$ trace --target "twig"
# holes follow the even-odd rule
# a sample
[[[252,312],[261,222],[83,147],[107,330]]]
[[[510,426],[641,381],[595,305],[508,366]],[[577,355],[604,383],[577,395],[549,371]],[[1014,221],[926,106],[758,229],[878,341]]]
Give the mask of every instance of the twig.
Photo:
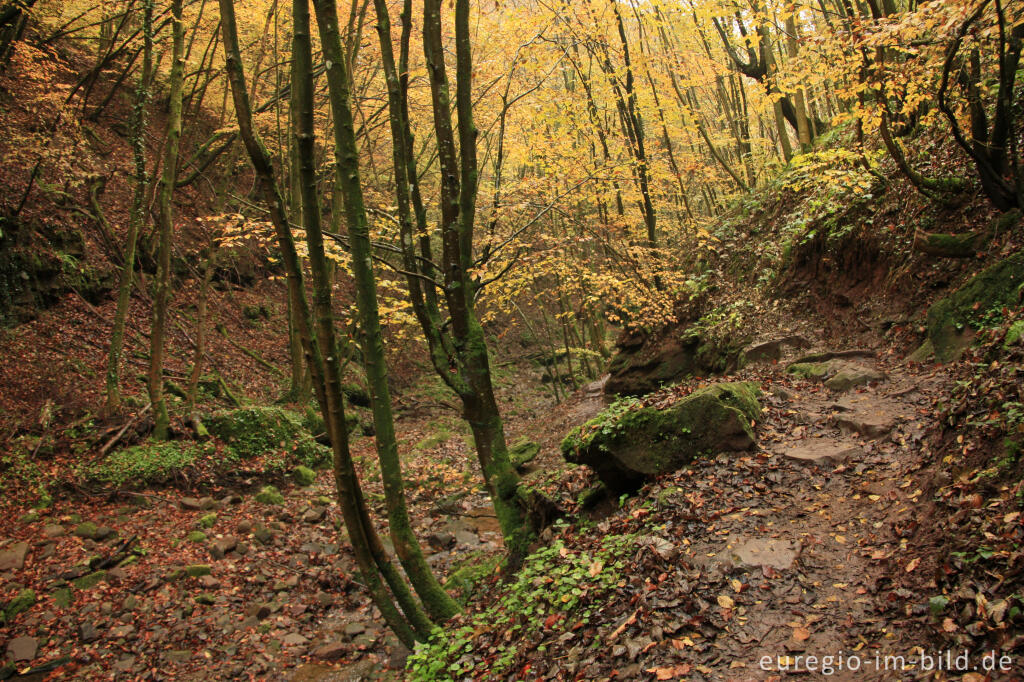
[[[92,461],[96,461],[105,457],[109,450],[121,439],[128,429],[138,421],[151,407],[151,402],[141,410],[124,424],[124,425],[100,450],[98,454]]]

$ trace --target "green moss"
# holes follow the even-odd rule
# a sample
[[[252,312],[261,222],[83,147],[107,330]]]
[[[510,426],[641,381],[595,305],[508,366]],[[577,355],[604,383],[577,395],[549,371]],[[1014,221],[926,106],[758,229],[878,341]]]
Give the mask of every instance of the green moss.
[[[272,486],[266,486],[255,496],[255,500],[263,504],[274,505],[280,505],[284,504],[284,497],[276,487]]]
[[[461,604],[465,604],[479,583],[484,579],[495,574],[500,564],[500,557],[493,556],[478,562],[474,561],[466,563],[450,574],[444,584],[445,589],[456,592],[456,600]]]
[[[26,611],[32,607],[37,601],[36,594],[33,589],[22,589],[6,606],[3,611],[5,620],[9,621],[21,613]]]
[[[209,575],[211,574],[212,570],[211,566],[207,564],[196,564],[187,566],[183,569],[186,576],[191,577],[199,577]]]
[[[539,454],[541,446],[537,443],[526,439],[523,439],[510,446],[508,452],[510,461],[513,466],[518,468],[533,460]]]
[[[294,469],[293,476],[296,482],[299,486],[306,487],[313,485],[316,480],[316,473],[307,467],[300,465]]]
[[[189,532],[186,538],[189,541],[195,543],[201,543],[206,541],[207,535],[202,531],[194,530]]]
[[[197,524],[200,528],[208,529],[213,527],[216,523],[218,517],[216,513],[211,512],[202,516],[198,519]]]
[[[73,533],[76,537],[87,539],[91,539],[95,537],[97,532],[97,527],[95,523],[91,522],[83,522],[76,527]]]
[[[330,450],[316,442],[307,427],[307,419],[293,412],[277,407],[247,407],[219,411],[210,416],[206,424],[209,432],[227,444],[234,455],[243,461],[271,453],[286,453],[289,458],[312,468],[324,467],[331,459]]]
[[[956,360],[970,341],[970,327],[979,325],[983,317],[990,311],[1018,303],[1018,290],[1024,282],[1024,252],[1019,252],[982,271],[955,292],[933,304],[928,312],[927,321],[928,336],[933,344],[937,361],[946,362]]]
[[[826,362],[803,362],[789,365],[786,370],[788,374],[810,380],[819,380],[826,376],[829,370],[829,364]]]
[[[181,471],[195,464],[198,459],[210,451],[206,446],[186,441],[164,441],[147,443],[116,452],[110,455],[103,461],[83,467],[80,472],[85,482],[98,485],[139,488],[168,481]]]
[[[106,576],[106,570],[99,570],[75,579],[71,584],[77,589],[82,590],[91,589],[101,582]]]
[[[1013,323],[1007,330],[1004,341],[1004,349],[1008,349],[1019,342],[1024,334],[1024,320],[1020,320]]]

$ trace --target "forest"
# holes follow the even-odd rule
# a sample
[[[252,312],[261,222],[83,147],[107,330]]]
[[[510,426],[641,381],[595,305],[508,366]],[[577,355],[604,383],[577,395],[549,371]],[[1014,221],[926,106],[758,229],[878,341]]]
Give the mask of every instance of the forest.
[[[1024,2],[975,0],[0,0],[0,680],[547,680],[1020,679],[1024,658]]]

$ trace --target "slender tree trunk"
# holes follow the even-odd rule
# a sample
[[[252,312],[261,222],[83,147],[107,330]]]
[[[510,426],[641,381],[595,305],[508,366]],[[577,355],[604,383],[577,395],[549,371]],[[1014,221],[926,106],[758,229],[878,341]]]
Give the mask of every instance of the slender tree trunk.
[[[351,265],[356,287],[357,305],[361,321],[363,362],[371,394],[376,443],[385,493],[391,535],[397,555],[424,606],[433,618],[445,621],[459,611],[456,604],[440,586],[429,567],[412,529],[404,495],[404,486],[391,408],[382,332],[376,295],[376,280],[372,267],[370,238],[359,174],[359,158],[350,103],[350,79],[337,28],[336,7],[333,0],[314,0],[324,57],[328,64],[327,75],[334,121],[336,174],[340,182],[352,256]],[[377,17],[382,29],[390,32],[383,18]],[[308,118],[312,124],[312,110]]]
[[[155,421],[153,434],[156,439],[162,440],[168,437],[169,419],[163,385],[163,362],[166,324],[170,293],[170,264],[173,217],[172,197],[175,185],[178,155],[182,123],[181,119],[184,70],[184,29],[182,21],[182,0],[172,0],[172,23],[173,45],[167,129],[163,159],[163,167],[158,196],[158,224],[159,242],[157,258],[158,269],[154,288],[148,387]]]
[[[152,27],[153,5],[152,0],[143,0],[143,66],[136,89],[133,106],[131,143],[134,163],[135,181],[124,254],[124,264],[120,276],[117,305],[113,325],[106,372],[106,411],[111,414],[119,409],[121,402],[119,382],[120,364],[125,328],[131,293],[138,233],[145,216],[145,200],[148,182],[146,159],[145,133],[147,122],[147,109],[150,98],[149,78],[152,67],[153,32]]]
[[[197,399],[199,381],[202,371],[202,365],[206,352],[209,290],[216,267],[216,263],[218,252],[215,241],[210,247],[210,251],[206,260],[197,300],[197,315],[195,349],[186,395],[186,414],[191,414]]]
[[[289,291],[295,311],[304,350],[311,371],[314,388],[332,443],[337,498],[364,583],[374,603],[380,610],[385,620],[401,641],[410,647],[427,633],[418,634],[397,608],[383,581],[373,546],[376,532],[368,522],[368,513],[349,450],[340,387],[340,361],[330,311],[330,288],[321,267],[317,268],[316,295],[318,311],[318,334],[314,335],[309,304],[305,296],[301,266],[284,210],[284,203],[276,181],[269,154],[252,126],[252,117],[239,50],[233,0],[220,0],[226,64],[241,135],[260,182],[260,190],[268,206],[290,284]],[[323,253],[321,240],[315,259],[322,266]],[[320,349],[323,345],[327,352],[326,360]]]

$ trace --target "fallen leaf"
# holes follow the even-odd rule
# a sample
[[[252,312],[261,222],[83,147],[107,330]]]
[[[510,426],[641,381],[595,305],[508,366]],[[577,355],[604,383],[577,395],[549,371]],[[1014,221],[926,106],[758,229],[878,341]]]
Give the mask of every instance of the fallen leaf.
[[[807,640],[810,636],[810,631],[803,627],[798,627],[793,629],[793,638],[797,641],[803,642]]]
[[[730,609],[734,607],[735,603],[733,599],[727,595],[722,594],[717,597],[717,602],[720,607]]]
[[[920,557],[912,559],[906,566],[905,570],[908,574],[916,569],[920,562]]]

